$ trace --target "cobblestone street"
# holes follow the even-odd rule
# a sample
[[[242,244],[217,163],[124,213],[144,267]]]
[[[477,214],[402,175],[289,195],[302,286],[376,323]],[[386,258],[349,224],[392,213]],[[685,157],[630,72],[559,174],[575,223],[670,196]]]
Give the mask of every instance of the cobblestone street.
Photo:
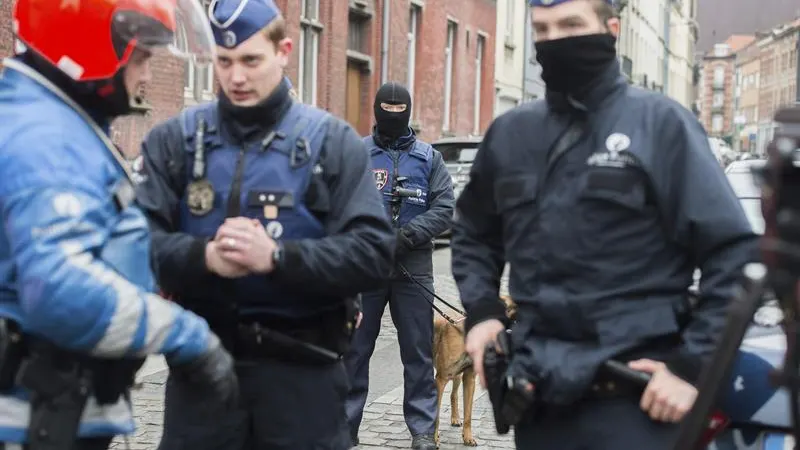
[[[358,449],[399,448],[410,448],[410,437],[403,419],[402,408],[402,366],[400,362],[396,334],[387,309],[370,368],[371,389],[359,436],[361,443]],[[163,417],[163,400],[166,372],[162,359],[154,359],[148,361],[139,374],[140,388],[133,393],[138,428],[136,434],[128,438],[128,445],[131,450],[154,450],[159,442]],[[480,448],[493,449],[514,449],[511,436],[498,436],[494,430],[492,415],[486,392],[476,383],[476,388],[472,424],[474,437]],[[457,290],[450,274],[450,250],[445,248],[434,253],[435,286],[437,294],[449,302],[458,304]],[[441,423],[441,450],[470,448],[462,444],[461,427],[450,427],[449,385],[442,400]],[[111,448],[126,449],[125,442],[120,439]],[[463,397],[459,394],[459,407]]]

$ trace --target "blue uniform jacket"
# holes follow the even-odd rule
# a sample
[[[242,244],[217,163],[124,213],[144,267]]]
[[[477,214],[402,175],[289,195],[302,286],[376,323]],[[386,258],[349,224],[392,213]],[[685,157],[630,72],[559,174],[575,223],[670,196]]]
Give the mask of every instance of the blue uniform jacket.
[[[433,240],[450,228],[455,204],[452,183],[441,153],[428,144],[416,139],[412,130],[410,135],[399,139],[390,145],[383,143],[380,137],[368,136],[363,139],[370,154],[376,185],[382,195],[387,214],[391,215],[390,195],[394,186],[395,157],[399,176],[407,178],[403,188],[419,190],[422,196],[402,199],[398,223],[394,224],[409,240],[414,250],[398,259],[412,275],[432,276],[432,262]]]
[[[343,121],[330,116],[318,162],[304,194],[304,205],[322,225],[324,236],[296,236],[282,240],[283,258],[280,267],[264,279],[297,296],[324,296],[349,298],[379,286],[389,275],[395,238],[374,186],[367,153],[358,135]],[[228,281],[209,272],[205,265],[204,250],[208,237],[185,233],[181,217],[192,155],[187,152],[178,118],[172,118],[154,127],[142,144],[142,168],[136,196],[147,215],[151,226],[156,252],[159,283],[167,290],[182,299],[197,300],[199,310],[220,306],[220,298],[210,298],[209,293],[227,289]],[[288,110],[288,87],[278,87],[271,100],[277,102],[275,112]],[[251,143],[261,141],[261,136],[234,146],[245,149],[250,162],[258,156]],[[220,122],[219,129],[226,134],[226,125]],[[280,299],[271,299],[274,304],[280,303]],[[231,179],[221,181],[229,186]],[[308,310],[306,316],[318,313]],[[232,304],[240,299],[230,299]]]
[[[103,358],[143,357],[149,354],[164,353],[176,362],[193,358],[205,350],[209,339],[209,330],[206,321],[153,294],[154,280],[150,265],[150,235],[144,214],[132,204],[132,187],[122,168],[115,160],[101,137],[77,111],[34,78],[39,74],[17,60],[7,60],[0,84],[0,212],[4,226],[0,230],[0,316],[17,321],[25,332],[48,340],[68,350]],[[82,436],[103,436],[132,432],[134,427],[130,404],[121,397],[117,404],[100,406],[91,398],[85,410],[80,431]],[[8,395],[0,395],[0,442],[23,442],[30,412],[25,392],[20,389]]]
[[[648,356],[666,361],[672,370],[687,379],[694,380],[725,322],[725,313],[743,267],[754,254],[757,240],[733,191],[711,151],[703,128],[689,111],[664,95],[629,86],[614,63],[580,102],[548,93],[548,100],[523,105],[497,118],[487,131],[471,171],[471,180],[459,198],[452,242],[452,267],[468,317],[468,328],[484,319],[503,316],[504,310],[496,298],[505,261],[510,264],[509,287],[512,298],[519,304],[518,323],[513,334],[517,354],[513,368],[539,383],[539,391],[546,402],[569,403],[581,396],[601,362],[611,357],[628,358]],[[579,121],[583,131],[576,143],[548,164],[548,154],[572,121]],[[702,270],[699,301],[690,315],[686,293],[696,266]]]

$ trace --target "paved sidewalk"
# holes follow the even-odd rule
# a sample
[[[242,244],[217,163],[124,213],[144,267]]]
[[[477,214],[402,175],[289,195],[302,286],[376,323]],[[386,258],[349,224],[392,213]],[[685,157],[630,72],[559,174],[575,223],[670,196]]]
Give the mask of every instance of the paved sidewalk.
[[[360,449],[377,449],[410,448],[410,438],[402,414],[402,365],[400,361],[396,334],[388,309],[383,319],[381,333],[377,343],[370,370],[371,390],[359,436],[361,441]],[[128,438],[128,445],[131,450],[156,450],[162,433],[164,388],[166,379],[166,369],[162,358],[150,358],[136,377],[141,386],[132,393],[138,428],[136,434]],[[501,437],[496,434],[487,396],[477,382],[473,411],[473,436],[481,449],[514,449],[511,435]],[[436,252],[434,258],[435,286],[437,294],[459,307],[457,290],[450,274],[450,249],[443,249]],[[440,450],[472,448],[462,445],[461,428],[450,426],[450,386],[448,386],[442,400]],[[115,449],[126,449],[125,441],[119,438],[111,447]],[[459,392],[459,409],[463,419],[462,396]]]

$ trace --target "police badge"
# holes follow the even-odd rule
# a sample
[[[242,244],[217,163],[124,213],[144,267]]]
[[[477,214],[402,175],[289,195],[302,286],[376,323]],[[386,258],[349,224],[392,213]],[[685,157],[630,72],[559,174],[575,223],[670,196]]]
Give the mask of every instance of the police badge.
[[[375,178],[376,186],[378,190],[382,190],[386,184],[388,180],[388,169],[373,169],[373,173]]]
[[[213,208],[215,196],[214,188],[206,178],[193,181],[187,186],[187,205],[190,213],[196,216],[203,216],[209,213]]]

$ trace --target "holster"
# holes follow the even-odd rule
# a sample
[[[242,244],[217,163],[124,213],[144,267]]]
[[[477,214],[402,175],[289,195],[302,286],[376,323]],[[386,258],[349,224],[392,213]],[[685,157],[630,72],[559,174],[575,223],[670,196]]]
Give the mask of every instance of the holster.
[[[94,395],[98,404],[103,405],[116,403],[122,395],[126,396],[135,376],[145,359],[110,360],[91,358],[61,349],[49,342],[21,333],[19,325],[8,319],[0,319],[0,379],[2,383],[0,390],[8,390],[19,385],[28,391],[31,411],[28,432],[28,450],[69,450],[73,448],[79,431],[80,421],[89,396]]]
[[[507,434],[512,426],[517,425],[535,401],[535,389],[530,381],[513,377],[508,372],[509,363],[513,357],[510,339],[510,330],[504,330],[497,335],[496,343],[489,343],[484,352],[484,372],[486,379],[490,401],[492,405],[497,434]]]
[[[28,430],[28,449],[33,450],[69,450],[73,448],[78,434],[80,422],[87,400],[91,393],[91,374],[79,362],[62,360],[55,352],[48,349],[41,348],[32,351],[23,363],[18,376],[18,383],[30,392],[31,415]]]

